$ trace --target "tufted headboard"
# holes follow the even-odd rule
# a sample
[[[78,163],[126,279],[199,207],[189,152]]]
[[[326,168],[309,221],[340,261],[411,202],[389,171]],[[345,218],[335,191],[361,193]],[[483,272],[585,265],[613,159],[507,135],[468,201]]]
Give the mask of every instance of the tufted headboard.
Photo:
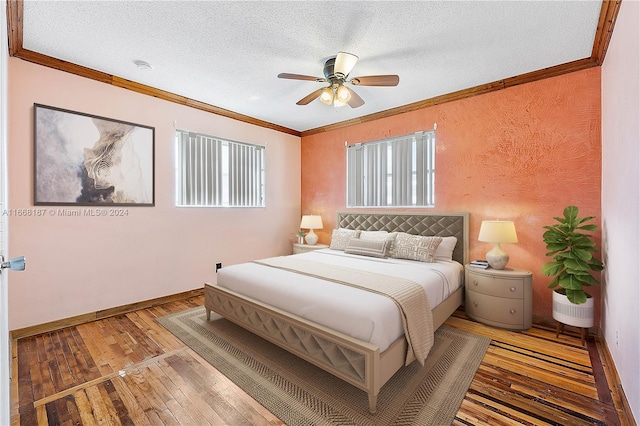
[[[384,230],[390,232],[404,232],[410,234],[428,236],[454,236],[458,239],[452,258],[464,265],[469,262],[469,236],[468,213],[464,212],[458,213],[406,213],[351,211],[337,211],[336,228],[343,228],[365,230]]]

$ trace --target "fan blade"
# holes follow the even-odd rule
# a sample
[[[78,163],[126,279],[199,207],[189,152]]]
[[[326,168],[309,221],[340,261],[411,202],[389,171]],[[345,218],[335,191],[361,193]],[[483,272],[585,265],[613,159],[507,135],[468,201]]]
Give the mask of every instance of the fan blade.
[[[358,59],[358,56],[345,52],[338,52],[335,60],[334,69],[334,74],[341,74],[346,77],[351,71],[355,65]]]
[[[351,80],[350,83],[355,85],[366,86],[397,86],[399,82],[399,75],[376,75],[374,76],[368,76],[356,77]]]
[[[349,106],[353,108],[357,108],[361,106],[365,103],[363,99],[354,91],[351,89],[345,86],[345,87],[349,92],[351,96],[350,100],[347,102]]]
[[[298,105],[306,105],[318,97],[319,97],[324,88],[321,88],[311,93],[296,103]]]
[[[276,77],[287,79],[302,80],[309,81],[324,82],[328,81],[326,79],[317,77],[303,75],[286,73],[281,73]]]

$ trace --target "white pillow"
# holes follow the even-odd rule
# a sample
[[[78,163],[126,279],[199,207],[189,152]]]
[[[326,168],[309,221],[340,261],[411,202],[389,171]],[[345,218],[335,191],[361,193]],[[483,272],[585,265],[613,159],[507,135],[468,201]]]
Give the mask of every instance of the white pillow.
[[[435,253],[439,244],[441,243],[442,237],[417,236],[405,233],[398,233],[391,251],[390,256],[394,258],[414,260],[431,263],[435,262]]]
[[[385,240],[389,232],[385,231],[361,231],[360,236],[357,238],[364,240],[378,241]]]
[[[442,237],[442,241],[438,246],[434,256],[436,260],[443,260],[450,261],[452,260],[453,252],[457,243],[457,238],[453,236],[447,237]]]
[[[360,234],[361,230],[353,230],[342,228],[332,230],[332,237],[330,247],[330,249],[339,250],[345,250],[348,243],[351,238],[357,238]]]

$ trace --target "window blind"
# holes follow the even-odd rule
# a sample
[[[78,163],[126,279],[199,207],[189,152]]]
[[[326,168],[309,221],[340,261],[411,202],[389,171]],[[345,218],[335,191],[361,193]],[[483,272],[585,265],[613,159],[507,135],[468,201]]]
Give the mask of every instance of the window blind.
[[[265,205],[264,188],[265,172],[264,174],[265,146],[249,144],[225,140],[193,132],[176,131],[176,205],[181,206],[261,207]]]
[[[347,207],[399,207],[403,206],[428,207],[434,206],[435,150],[435,131],[422,131],[417,133],[377,141],[355,144],[347,147]]]

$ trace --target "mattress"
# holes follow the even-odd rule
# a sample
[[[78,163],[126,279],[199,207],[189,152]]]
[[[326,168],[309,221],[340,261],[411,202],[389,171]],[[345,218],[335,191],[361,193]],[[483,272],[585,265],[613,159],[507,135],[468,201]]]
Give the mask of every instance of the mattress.
[[[255,263],[245,263],[221,268],[217,274],[217,285],[228,289],[351,336],[379,346],[382,353],[392,343],[404,334],[402,318],[395,302],[388,297],[357,288]],[[463,285],[464,274],[462,265],[454,261],[440,261],[429,263],[393,258],[381,259],[349,254],[336,250],[323,249],[294,255],[307,260],[404,278],[415,282],[424,288],[432,309]]]

